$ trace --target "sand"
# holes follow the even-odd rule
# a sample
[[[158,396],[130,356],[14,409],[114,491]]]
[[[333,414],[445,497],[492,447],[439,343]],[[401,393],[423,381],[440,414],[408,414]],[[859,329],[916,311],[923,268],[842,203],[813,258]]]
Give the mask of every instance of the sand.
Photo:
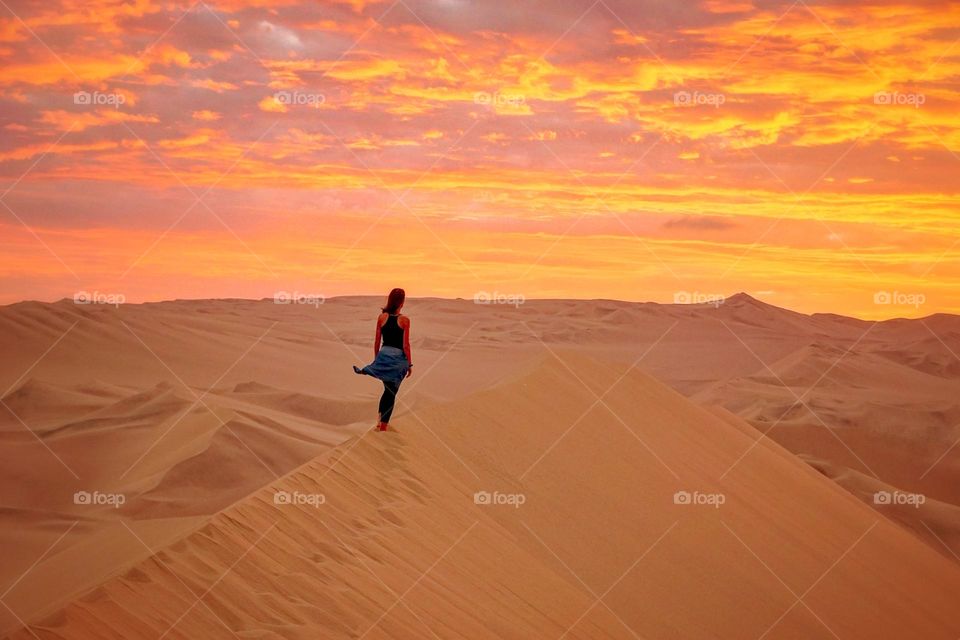
[[[718,307],[540,300],[517,308],[441,300],[411,300],[416,376],[404,384],[392,433],[372,433],[376,384],[348,370],[370,358],[375,299],[342,298],[314,307],[258,301],[190,301],[113,307],[27,303],[0,308],[0,333],[5,359],[0,376],[0,436],[4,446],[0,629],[19,637],[411,637],[956,638],[960,627],[953,597],[960,584],[956,430],[958,369],[948,357],[960,333],[956,317],[870,323],[828,315],[804,316],[739,296]],[[74,504],[76,490],[123,494],[122,506]],[[875,504],[875,492],[922,492],[924,504]],[[324,504],[276,504],[276,491],[325,496]],[[674,504],[675,492],[722,496],[723,504]],[[523,504],[475,504],[475,492],[488,492]]]

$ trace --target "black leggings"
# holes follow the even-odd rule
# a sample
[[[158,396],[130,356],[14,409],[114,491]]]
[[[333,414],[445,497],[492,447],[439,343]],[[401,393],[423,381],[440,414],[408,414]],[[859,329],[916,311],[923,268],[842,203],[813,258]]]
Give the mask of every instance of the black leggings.
[[[379,402],[379,407],[380,421],[384,423],[389,423],[395,404],[396,396],[400,386],[400,382],[383,381],[384,391]]]

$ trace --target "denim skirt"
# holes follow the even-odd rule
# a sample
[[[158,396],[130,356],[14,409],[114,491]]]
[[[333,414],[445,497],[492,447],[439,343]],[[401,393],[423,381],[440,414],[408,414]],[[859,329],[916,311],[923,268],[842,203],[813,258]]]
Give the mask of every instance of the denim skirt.
[[[398,383],[404,379],[410,366],[402,349],[383,345],[376,356],[374,361],[361,369],[361,373],[374,377],[383,381]]]

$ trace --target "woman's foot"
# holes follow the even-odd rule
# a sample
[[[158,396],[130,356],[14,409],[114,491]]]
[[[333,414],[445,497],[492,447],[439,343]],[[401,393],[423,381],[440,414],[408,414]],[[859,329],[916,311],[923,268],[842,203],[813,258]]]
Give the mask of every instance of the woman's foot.
[[[355,365],[352,366],[354,373],[358,374],[362,374],[363,373],[362,370]]]
[[[389,429],[389,424],[387,423],[382,422],[378,423],[377,427],[379,431],[388,431]]]

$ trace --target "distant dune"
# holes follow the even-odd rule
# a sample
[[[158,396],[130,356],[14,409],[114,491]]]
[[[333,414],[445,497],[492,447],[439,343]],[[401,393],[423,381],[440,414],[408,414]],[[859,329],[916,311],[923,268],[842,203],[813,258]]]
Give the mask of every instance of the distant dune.
[[[371,433],[377,385],[350,372],[350,365],[370,360],[372,325],[379,299],[338,297],[316,307],[257,301],[192,301],[120,306],[26,303],[0,307],[0,417],[3,566],[0,629],[20,637],[361,637],[539,637],[774,638],[957,638],[960,627],[954,596],[960,586],[960,360],[960,318],[949,316],[872,323],[830,315],[803,316],[738,294],[718,307],[591,301],[530,301],[518,308],[434,299],[409,301],[417,373],[402,388],[395,433]],[[274,503],[277,490],[324,495],[323,505]],[[523,495],[523,505],[474,503],[474,494]],[[696,496],[722,495],[723,505],[673,503],[677,490]],[[77,492],[123,495],[122,504],[84,504]],[[884,504],[876,493],[923,497],[923,504]]]

